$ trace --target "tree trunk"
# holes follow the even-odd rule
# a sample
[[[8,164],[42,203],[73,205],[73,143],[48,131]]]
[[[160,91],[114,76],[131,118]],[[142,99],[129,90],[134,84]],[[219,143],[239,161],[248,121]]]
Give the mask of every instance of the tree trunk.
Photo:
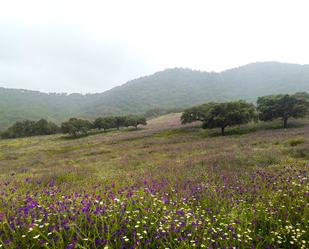
[[[285,130],[287,127],[288,118],[284,118],[283,121],[284,121],[284,125],[283,126]]]
[[[224,136],[225,136],[225,127],[221,127],[221,135]]]

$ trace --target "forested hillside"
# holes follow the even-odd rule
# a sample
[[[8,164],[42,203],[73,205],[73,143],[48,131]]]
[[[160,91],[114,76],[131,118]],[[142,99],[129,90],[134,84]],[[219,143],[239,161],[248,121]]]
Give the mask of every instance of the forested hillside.
[[[36,120],[41,118],[45,118],[51,121],[57,122],[72,115],[76,115],[81,112],[81,108],[89,102],[86,102],[94,97],[88,98],[87,95],[75,94],[68,95],[66,94],[48,94],[35,91],[16,89],[12,89],[0,88],[0,127],[5,127],[13,123],[13,122],[25,119],[31,119]]]
[[[170,69],[130,81],[123,85],[100,94],[48,94],[34,91],[0,88],[0,128],[4,128],[16,121],[26,119],[36,120],[42,118],[55,122],[59,122],[71,116],[92,117],[114,114],[141,114],[153,108],[161,108],[165,109],[176,108],[183,108],[211,101],[242,99],[254,102],[258,96],[277,93],[293,93],[299,91],[309,91],[309,65],[290,64],[274,62],[261,62],[247,65],[218,73],[197,71],[180,68]]]

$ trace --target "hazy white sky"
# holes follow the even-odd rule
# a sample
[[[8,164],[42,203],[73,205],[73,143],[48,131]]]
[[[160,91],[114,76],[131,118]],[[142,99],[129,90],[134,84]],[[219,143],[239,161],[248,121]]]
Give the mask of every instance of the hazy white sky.
[[[0,87],[22,88],[52,92],[100,92],[124,83],[129,80],[167,68],[178,67],[188,67],[194,69],[210,71],[219,71],[251,62],[272,60],[305,64],[309,64],[309,0],[184,0],[108,0],[84,0],[26,0],[2,0],[0,4]]]

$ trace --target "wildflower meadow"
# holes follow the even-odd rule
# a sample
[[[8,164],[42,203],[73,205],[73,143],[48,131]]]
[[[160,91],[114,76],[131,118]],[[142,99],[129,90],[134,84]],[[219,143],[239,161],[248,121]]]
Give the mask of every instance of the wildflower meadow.
[[[6,155],[16,158],[2,158],[10,167],[0,181],[0,248],[64,248],[68,249],[79,248],[268,248],[309,248],[309,183],[308,179],[309,165],[306,152],[308,137],[308,127],[295,128],[284,133],[280,130],[272,131],[255,131],[223,138],[201,133],[197,127],[180,128],[170,120],[169,130],[161,129],[160,121],[146,130],[122,132],[91,136],[77,140],[68,140],[55,136],[13,140],[0,143],[2,148],[10,151]],[[117,171],[99,164],[105,158],[111,159],[105,165],[112,164]],[[46,171],[34,166],[33,162],[42,164]],[[17,148],[24,151],[22,155],[16,154]],[[59,168],[53,168],[52,164],[60,164]],[[34,147],[40,152],[34,154]],[[47,147],[41,147],[45,142]],[[90,165],[97,165],[93,169]],[[0,165],[4,169],[4,163]]]

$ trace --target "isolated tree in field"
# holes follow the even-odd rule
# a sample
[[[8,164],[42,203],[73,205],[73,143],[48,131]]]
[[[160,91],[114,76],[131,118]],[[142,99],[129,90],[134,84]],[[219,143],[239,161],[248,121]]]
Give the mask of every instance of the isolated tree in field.
[[[259,116],[260,120],[265,121],[270,121],[279,118],[283,120],[283,127],[287,129],[287,125],[289,118],[299,118],[304,117],[308,114],[309,106],[309,95],[305,93],[297,93],[293,95],[284,94],[264,96],[257,99],[257,108],[259,112]]]
[[[138,125],[147,125],[146,118],[142,116],[130,115],[132,116],[126,116],[124,125],[127,127],[132,126],[136,128],[137,130]]]
[[[101,129],[103,129],[105,131],[108,129],[115,127],[115,121],[114,117],[100,117],[96,119],[93,124],[94,128],[96,128],[100,130]]]
[[[90,130],[92,126],[90,122],[87,120],[75,118],[72,118],[67,121],[62,123],[61,128],[61,129],[63,133],[67,133],[72,135],[75,137],[76,137],[81,134],[85,134]]]
[[[192,122],[197,121],[203,121],[203,128],[210,128],[208,129],[217,128],[221,128],[221,134],[225,136],[225,129],[226,127],[238,125],[247,123],[255,119],[256,115],[255,112],[255,108],[253,104],[250,104],[243,101],[233,101],[235,102],[215,103],[211,103],[187,109],[183,114],[181,118],[183,124]]]

